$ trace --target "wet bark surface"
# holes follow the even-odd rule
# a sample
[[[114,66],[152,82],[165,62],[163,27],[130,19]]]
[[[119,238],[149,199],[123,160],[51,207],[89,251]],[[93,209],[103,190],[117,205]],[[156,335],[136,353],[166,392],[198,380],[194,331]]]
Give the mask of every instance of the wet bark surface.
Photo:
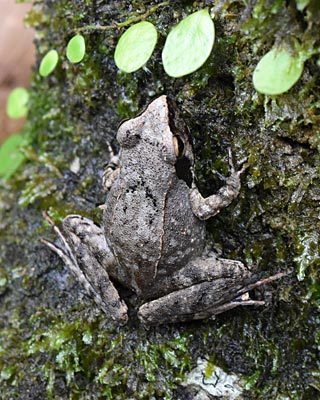
[[[48,50],[55,48],[61,56],[57,69],[46,79],[40,78],[35,67],[32,84],[29,117],[24,129],[30,140],[25,152],[27,160],[10,181],[0,183],[0,365],[1,399],[52,399],[150,399],[189,398],[194,390],[180,387],[186,373],[194,367],[199,357],[204,357],[228,371],[241,375],[246,383],[245,399],[271,399],[289,397],[295,399],[317,398],[319,390],[319,327],[318,314],[319,278],[317,270],[319,263],[319,69],[315,50],[319,45],[319,12],[313,0],[300,12],[295,2],[271,2],[262,0],[246,5],[242,2],[197,2],[179,1],[157,8],[147,17],[159,30],[158,45],[146,68],[132,74],[123,74],[116,69],[113,59],[114,48],[124,28],[115,27],[114,22],[128,21],[132,16],[142,18],[158,2],[100,1],[81,0],[36,2],[26,21],[37,29],[36,47],[39,61]],[[227,152],[231,146],[236,162],[248,157],[249,166],[242,178],[242,188],[239,198],[207,224],[209,248],[226,258],[236,259],[270,274],[289,269],[295,270],[293,274],[255,294],[267,300],[267,306],[260,308],[230,310],[212,320],[143,329],[133,315],[127,327],[113,328],[57,257],[39,242],[40,237],[55,238],[41,215],[45,209],[57,223],[67,214],[79,213],[99,223],[102,218],[98,206],[104,202],[101,181],[104,165],[108,160],[107,140],[117,150],[115,136],[119,122],[135,115],[160,94],[171,95],[177,102],[194,138],[197,182],[204,196],[216,192],[223,184],[214,169],[227,176],[228,170]],[[170,28],[187,15],[207,6],[215,13],[216,39],[213,52],[202,68],[185,78],[172,79],[164,73],[161,61],[161,51]],[[292,45],[292,40],[298,40],[315,55],[306,61],[302,77],[290,91],[278,97],[270,98],[256,93],[251,82],[252,71],[259,60],[275,43],[286,42]],[[85,59],[78,65],[71,65],[65,57],[65,46],[80,26],[88,47]],[[88,28],[93,25],[111,26],[105,30]],[[131,296],[122,288],[124,296]]]

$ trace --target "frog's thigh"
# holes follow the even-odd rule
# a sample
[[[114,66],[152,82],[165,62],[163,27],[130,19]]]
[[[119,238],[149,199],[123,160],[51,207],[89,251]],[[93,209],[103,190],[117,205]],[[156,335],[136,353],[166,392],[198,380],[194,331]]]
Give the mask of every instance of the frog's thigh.
[[[253,279],[251,274],[241,262],[230,260],[218,259],[214,257],[205,259],[201,258],[193,261],[186,267],[180,271],[180,275],[174,276],[172,281],[175,291],[141,306],[139,310],[138,315],[141,321],[146,324],[157,324],[179,322],[198,319],[204,319],[240,305],[264,304],[261,302],[255,301],[248,298],[247,291],[255,287],[252,281],[258,282],[257,278]]]
[[[107,271],[115,262],[113,255],[107,245],[103,231],[89,219],[76,215],[70,215],[63,220],[63,230],[64,234],[60,236],[64,242],[64,247],[62,250],[57,247],[52,249],[62,258],[75,276],[85,288],[89,295],[93,297],[98,306],[112,319],[122,323],[127,322],[127,306],[120,299],[118,292],[109,278]]]
[[[112,269],[115,263],[115,259],[111,251],[107,245],[103,229],[94,224],[93,220],[77,215],[68,215],[63,221],[63,230],[66,234],[68,240],[72,245],[74,249],[74,253],[77,254],[82,245],[86,245],[92,254],[97,260],[106,270]]]
[[[167,282],[166,286],[172,291],[175,291],[181,289],[206,281],[222,280],[227,284],[233,286],[235,282],[243,281],[253,276],[253,273],[242,262],[234,260],[228,259],[217,258],[216,255],[212,254],[213,255],[200,257],[190,261],[186,266],[172,274],[171,276],[167,277]]]

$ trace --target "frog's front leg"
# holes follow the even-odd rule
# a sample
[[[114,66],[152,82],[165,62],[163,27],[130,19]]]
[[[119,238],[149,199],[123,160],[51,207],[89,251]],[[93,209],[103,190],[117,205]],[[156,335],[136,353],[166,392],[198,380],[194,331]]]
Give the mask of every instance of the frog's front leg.
[[[190,192],[190,201],[193,213],[201,220],[205,220],[218,214],[221,210],[229,205],[238,195],[240,191],[241,186],[240,177],[245,169],[245,167],[238,171],[236,171],[233,164],[230,149],[229,154],[230,176],[226,178],[226,182],[224,186],[219,189],[218,193],[210,196],[204,199],[194,184]]]
[[[110,160],[105,167],[103,174],[102,181],[102,186],[104,191],[107,192],[109,191],[114,182],[117,178],[120,170],[120,151],[118,154],[114,154],[114,153],[110,144],[108,144],[108,147],[110,155]]]
[[[279,273],[264,279],[260,279],[246,268],[241,262],[237,261],[222,259],[218,259],[214,256],[205,258],[199,258],[192,261],[184,268],[172,276],[168,283],[170,282],[172,286],[172,292],[155,300],[149,302],[141,306],[138,313],[139,319],[146,325],[180,322],[207,318],[211,316],[219,314],[238,306],[253,305],[263,305],[264,301],[251,300],[249,296],[249,291],[278,279],[287,274],[285,273]]]
[[[70,215],[63,220],[63,234],[60,230],[51,220],[46,214],[45,219],[50,223],[62,242],[62,246],[60,247],[46,240],[41,240],[45,244],[61,258],[74,275],[80,282],[99,307],[113,320],[121,324],[127,323],[127,305],[121,300],[117,291],[110,279],[107,271],[114,266],[115,260],[113,255],[107,244],[103,231],[89,219],[83,217],[78,215]]]

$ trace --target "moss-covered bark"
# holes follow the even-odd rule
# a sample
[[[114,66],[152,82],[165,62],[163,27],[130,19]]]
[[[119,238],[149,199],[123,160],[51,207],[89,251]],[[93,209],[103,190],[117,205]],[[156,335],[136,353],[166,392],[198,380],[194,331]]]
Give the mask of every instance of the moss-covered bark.
[[[301,12],[302,1],[266,0],[246,1],[177,1],[156,9],[147,19],[156,25],[160,35],[156,51],[146,68],[128,76],[116,70],[113,60],[114,47],[123,29],[84,30],[87,46],[86,58],[78,65],[69,64],[64,57],[66,43],[78,28],[90,25],[112,25],[146,13],[157,1],[46,0],[37,2],[26,20],[37,29],[36,45],[39,58],[51,48],[57,49],[62,59],[57,70],[47,79],[40,78],[35,70],[32,83],[29,119],[25,129],[31,144],[25,149],[28,160],[11,181],[0,185],[0,399],[46,399],[155,399],[188,398],[179,385],[185,373],[195,365],[197,357],[204,355],[227,370],[242,374],[247,381],[245,399],[317,399],[320,390],[318,348],[320,340],[318,308],[319,302],[319,220],[320,76],[319,72],[320,12],[317,0],[311,0]],[[116,147],[115,136],[117,125],[122,119],[133,116],[153,98],[163,93],[171,95],[176,99],[194,137],[198,183],[204,195],[214,192],[221,183],[213,170],[227,174],[227,149],[230,145],[237,160],[247,157],[250,165],[244,177],[240,198],[208,224],[208,244],[226,257],[238,259],[272,273],[292,268],[295,273],[265,291],[270,304],[262,309],[237,309],[209,321],[143,330],[134,319],[124,328],[118,330],[111,327],[59,260],[39,243],[39,237],[52,235],[40,213],[46,209],[57,222],[68,213],[87,215],[99,222],[100,215],[97,206],[104,202],[100,187],[101,173],[108,154],[106,141],[110,141]],[[161,62],[161,51],[168,30],[186,15],[203,7],[209,7],[215,12],[216,42],[211,57],[200,70],[184,78],[172,79],[164,74]],[[297,40],[310,55],[301,79],[287,94],[273,98],[258,95],[252,87],[251,74],[259,58],[276,43],[284,42],[293,48]],[[71,167],[75,160],[80,161],[80,169],[76,174]]]

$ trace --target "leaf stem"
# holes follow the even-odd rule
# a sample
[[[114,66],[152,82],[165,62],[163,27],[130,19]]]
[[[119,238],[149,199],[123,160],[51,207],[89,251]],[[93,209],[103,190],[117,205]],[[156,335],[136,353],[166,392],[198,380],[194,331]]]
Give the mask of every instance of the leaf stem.
[[[170,1],[165,1],[154,6],[149,9],[144,13],[142,14],[129,17],[128,19],[122,22],[114,22],[113,24],[109,25],[88,25],[78,28],[72,30],[78,33],[80,32],[101,31],[106,31],[119,28],[125,27],[134,23],[144,20],[149,16],[157,11],[160,7],[164,7],[168,5],[169,5]]]

